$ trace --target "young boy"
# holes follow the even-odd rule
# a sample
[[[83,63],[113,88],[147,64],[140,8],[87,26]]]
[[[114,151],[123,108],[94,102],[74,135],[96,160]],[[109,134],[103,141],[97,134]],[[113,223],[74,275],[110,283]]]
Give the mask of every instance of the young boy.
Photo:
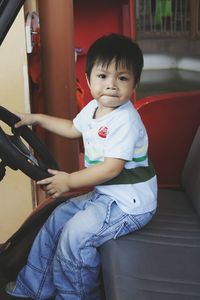
[[[44,186],[46,190],[53,198],[58,197],[63,193],[74,189],[89,186],[94,186],[94,190],[87,194],[72,199],[57,207],[40,231],[34,242],[26,265],[19,274],[16,282],[7,284],[7,292],[11,295],[36,299],[48,299],[52,297],[57,300],[61,299],[78,300],[100,300],[99,278],[100,262],[98,247],[107,241],[139,229],[149,222],[156,210],[157,185],[156,176],[148,158],[148,139],[146,131],[138,113],[134,108],[130,100],[133,92],[140,79],[141,72],[143,67],[143,55],[138,45],[126,37],[116,34],[110,34],[97,40],[88,50],[86,65],[86,78],[94,99],[77,115],[73,121],[61,119],[39,114],[18,114],[21,119],[15,126],[39,124],[43,128],[68,138],[74,138],[83,137],[85,152],[85,169],[70,174],[55,170],[48,170],[52,177],[39,181],[38,184]]]

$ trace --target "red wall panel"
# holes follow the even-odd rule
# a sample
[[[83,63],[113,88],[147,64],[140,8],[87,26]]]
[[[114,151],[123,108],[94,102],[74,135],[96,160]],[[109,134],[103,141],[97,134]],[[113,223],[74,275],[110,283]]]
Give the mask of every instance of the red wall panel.
[[[80,57],[79,55],[76,66],[76,73],[85,92],[85,96],[84,100],[87,104],[91,99],[91,95],[87,86],[85,75],[85,56],[88,49],[92,42],[101,36],[107,34],[115,32],[129,35],[130,30],[129,11],[129,0],[104,0],[100,1],[88,0],[74,0],[74,15],[75,37],[75,46],[83,49],[83,53]]]

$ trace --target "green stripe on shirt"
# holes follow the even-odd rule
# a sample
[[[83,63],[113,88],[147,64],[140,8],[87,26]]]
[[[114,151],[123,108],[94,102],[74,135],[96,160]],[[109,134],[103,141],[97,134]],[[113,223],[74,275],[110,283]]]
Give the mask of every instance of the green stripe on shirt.
[[[149,166],[143,167],[138,167],[130,169],[126,169],[124,168],[119,175],[112,179],[100,185],[107,185],[126,184],[134,184],[147,181],[154,177],[155,175],[155,171],[151,162],[149,160]]]
[[[84,157],[85,161],[89,164],[97,164],[103,161],[99,160],[92,160],[86,155],[84,155]],[[147,155],[145,155],[140,157],[134,158],[130,161],[138,162],[140,162],[144,161],[148,158]]]
[[[145,155],[140,157],[134,158],[133,157],[132,161],[137,162],[141,162],[146,160],[147,158],[147,154]]]
[[[84,155],[84,157],[85,161],[89,164],[97,164],[103,161],[99,160],[92,160],[86,155]]]

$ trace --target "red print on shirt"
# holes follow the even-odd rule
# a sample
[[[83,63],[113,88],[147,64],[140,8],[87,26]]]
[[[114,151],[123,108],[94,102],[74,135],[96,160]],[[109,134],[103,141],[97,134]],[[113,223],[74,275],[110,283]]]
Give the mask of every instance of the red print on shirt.
[[[102,138],[106,138],[108,133],[108,128],[105,126],[101,126],[98,131],[98,135]]]

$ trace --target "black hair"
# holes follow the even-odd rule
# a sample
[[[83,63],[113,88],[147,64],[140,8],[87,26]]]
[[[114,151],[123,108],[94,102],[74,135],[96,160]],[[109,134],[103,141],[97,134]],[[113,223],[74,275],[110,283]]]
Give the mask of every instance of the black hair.
[[[89,81],[92,69],[95,64],[101,64],[104,66],[108,67],[113,60],[114,59],[116,63],[116,69],[118,68],[119,64],[123,63],[126,68],[132,71],[135,79],[135,84],[139,83],[141,74],[143,67],[143,54],[138,44],[133,41],[129,38],[119,34],[114,33],[107,35],[103,36],[98,39],[92,44],[88,50],[86,60],[86,74]]]

